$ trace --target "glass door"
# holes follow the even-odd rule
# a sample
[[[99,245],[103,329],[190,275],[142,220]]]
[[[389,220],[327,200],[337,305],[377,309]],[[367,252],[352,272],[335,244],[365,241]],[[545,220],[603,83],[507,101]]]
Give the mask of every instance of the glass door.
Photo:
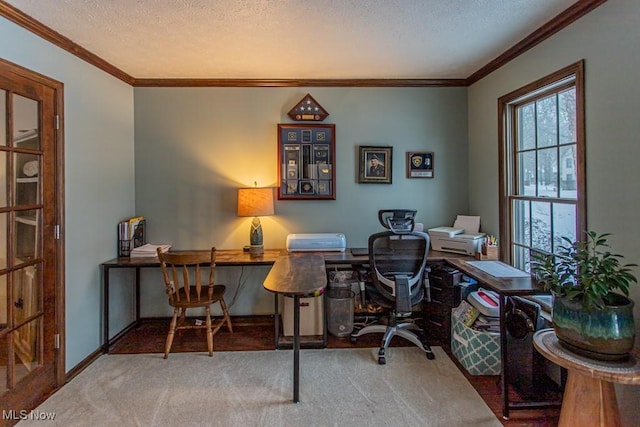
[[[58,245],[55,226],[57,216],[56,209],[55,96],[54,89],[23,76],[2,71],[0,75],[0,349],[0,394],[10,410],[20,411],[30,409],[40,396],[50,392],[58,381],[59,334],[56,313],[60,304],[60,285],[56,271],[58,264]]]

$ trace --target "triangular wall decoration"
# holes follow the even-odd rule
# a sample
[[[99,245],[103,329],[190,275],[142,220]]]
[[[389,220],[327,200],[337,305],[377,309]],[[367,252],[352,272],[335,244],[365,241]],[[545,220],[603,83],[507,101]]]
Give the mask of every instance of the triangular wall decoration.
[[[289,117],[293,120],[298,121],[322,121],[330,114],[308,93],[302,100],[297,103],[293,109],[288,112]]]

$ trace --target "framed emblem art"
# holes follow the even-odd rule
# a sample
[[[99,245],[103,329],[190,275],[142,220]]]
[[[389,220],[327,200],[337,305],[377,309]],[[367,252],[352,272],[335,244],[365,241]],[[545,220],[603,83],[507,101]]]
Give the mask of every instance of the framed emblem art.
[[[407,178],[434,178],[434,152],[407,152]]]
[[[335,124],[278,124],[278,173],[279,179],[278,200],[302,200],[335,199]]]

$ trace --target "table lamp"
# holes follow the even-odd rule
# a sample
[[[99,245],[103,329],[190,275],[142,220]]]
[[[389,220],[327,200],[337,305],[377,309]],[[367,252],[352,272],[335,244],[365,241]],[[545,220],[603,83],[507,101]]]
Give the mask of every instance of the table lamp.
[[[238,188],[238,194],[237,215],[243,217],[250,216],[254,217],[251,224],[250,235],[250,251],[251,255],[260,255],[264,253],[263,238],[263,234],[259,216],[268,216],[274,214],[274,206],[273,189],[269,187],[265,188],[258,188],[256,182],[256,187],[252,188]]]

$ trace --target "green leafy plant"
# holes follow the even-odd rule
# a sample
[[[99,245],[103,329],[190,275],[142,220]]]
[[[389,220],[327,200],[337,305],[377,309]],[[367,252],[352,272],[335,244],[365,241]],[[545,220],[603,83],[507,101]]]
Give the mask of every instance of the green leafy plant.
[[[544,286],[545,290],[553,292],[556,296],[563,297],[576,302],[580,302],[585,310],[591,310],[595,308],[602,308],[606,305],[612,305],[612,293],[618,291],[628,297],[630,285],[638,281],[632,273],[631,266],[636,268],[637,264],[621,264],[622,255],[611,253],[607,238],[611,233],[599,234],[593,231],[586,231],[586,240],[573,242],[566,237],[562,238],[567,244],[560,246],[556,254],[541,255],[534,263],[534,272]]]

